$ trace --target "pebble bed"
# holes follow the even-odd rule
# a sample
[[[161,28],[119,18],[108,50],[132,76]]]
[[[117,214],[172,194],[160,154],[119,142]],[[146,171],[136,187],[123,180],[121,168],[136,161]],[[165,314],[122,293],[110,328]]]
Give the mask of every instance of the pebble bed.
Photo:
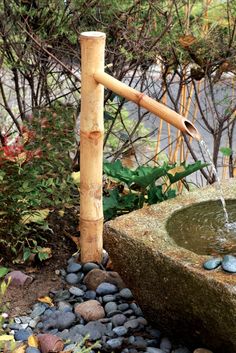
[[[72,352],[84,338],[89,335],[88,340],[92,343],[96,342],[96,347],[92,349],[92,353],[99,351],[103,352],[140,353],[144,352],[153,353],[192,353],[187,347],[176,345],[168,338],[162,335],[158,329],[151,326],[144,317],[141,309],[134,299],[131,290],[122,286],[119,287],[120,282],[115,278],[112,284],[107,281],[101,283],[95,288],[91,289],[95,284],[89,285],[87,280],[89,272],[96,270],[105,271],[109,278],[109,271],[106,271],[104,263],[100,265],[93,263],[87,263],[83,265],[77,262],[76,257],[71,257],[68,261],[68,265],[66,269],[58,270],[56,274],[62,276],[65,283],[65,287],[58,291],[53,291],[48,294],[53,299],[54,306],[40,302],[35,303],[31,311],[28,316],[16,317],[13,323],[5,323],[5,329],[10,331],[13,334],[16,341],[27,341],[28,337],[34,334],[50,334],[55,335],[64,341],[64,346],[63,352]],[[26,353],[40,353],[40,348],[27,346]]]

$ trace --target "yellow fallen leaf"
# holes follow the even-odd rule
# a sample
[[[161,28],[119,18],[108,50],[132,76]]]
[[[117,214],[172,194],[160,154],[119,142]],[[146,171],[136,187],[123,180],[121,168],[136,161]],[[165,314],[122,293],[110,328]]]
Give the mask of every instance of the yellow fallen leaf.
[[[23,344],[14,349],[12,353],[25,353],[27,345],[25,344]]]
[[[43,247],[40,251],[40,253],[46,253],[47,255],[47,259],[52,257],[52,249],[48,247]]]
[[[60,217],[63,217],[65,213],[65,211],[63,210],[59,210],[58,213]]]
[[[39,297],[37,300],[40,302],[48,304],[51,306],[53,306],[53,303],[51,298],[47,296],[43,297]]]
[[[38,348],[39,345],[37,336],[33,335],[32,335],[28,337],[28,344],[31,348],[32,347]]]
[[[73,172],[72,171],[71,176],[75,184],[78,186],[80,185],[80,172],[79,171],[77,172]]]
[[[46,219],[49,214],[50,210],[47,208],[48,209],[36,210],[36,211],[31,213],[31,214],[24,215],[21,219],[21,223],[26,224],[28,224],[32,222],[34,223],[38,223],[41,222]]]
[[[176,173],[180,173],[186,170],[185,169],[183,166],[176,166],[176,167],[168,171],[168,174],[170,174],[174,176]]]

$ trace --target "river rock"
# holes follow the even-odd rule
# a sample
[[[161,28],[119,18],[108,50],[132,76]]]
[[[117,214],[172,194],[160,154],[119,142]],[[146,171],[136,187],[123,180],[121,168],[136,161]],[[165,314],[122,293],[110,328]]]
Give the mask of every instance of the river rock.
[[[127,319],[125,315],[123,314],[117,314],[113,316],[111,320],[112,323],[114,327],[121,326],[127,321]]]
[[[113,332],[118,336],[122,336],[126,335],[128,331],[126,327],[122,326],[118,326],[113,328]]]
[[[206,261],[205,261],[203,265],[204,269],[208,270],[212,270],[215,269],[220,266],[222,262],[222,258],[216,257],[214,258],[212,258]]]
[[[64,289],[57,291],[56,291],[54,295],[54,300],[55,302],[64,301],[70,298],[70,292],[67,290],[62,290]]]
[[[74,313],[70,312],[64,312],[60,314],[59,314],[57,318],[57,322],[56,326],[59,330],[63,330],[68,328],[72,326],[72,325],[75,321],[76,317]]]
[[[71,304],[65,301],[61,301],[59,302],[58,303],[58,308],[60,311],[67,312],[72,312],[73,308]]]
[[[86,273],[87,273],[94,269],[100,269],[99,265],[95,263],[91,262],[90,262],[83,264],[83,272]]]
[[[151,347],[147,347],[146,352],[151,353],[165,353],[162,349]]]
[[[80,297],[82,297],[84,295],[84,291],[77,287],[73,287],[75,286],[69,288],[69,292],[73,295]]]
[[[40,348],[42,353],[56,352],[63,351],[64,345],[63,341],[57,336],[50,334],[40,334],[42,335],[38,335],[39,347]]]
[[[102,282],[104,283],[99,284],[97,288],[96,287],[96,292],[98,295],[103,296],[109,294],[113,294],[117,292],[118,290],[117,286],[113,284],[106,282]]]
[[[29,347],[31,346],[27,347],[25,353],[41,353],[39,349],[35,347]]]
[[[119,296],[120,295],[122,299],[130,300],[134,298],[133,297],[131,290],[128,288],[124,288],[119,292]]]
[[[98,286],[100,284],[104,282],[110,283],[116,285],[119,289],[125,288],[125,285],[119,274],[117,272],[111,271],[107,272],[99,269],[93,269],[86,276],[85,275],[84,282],[88,289],[95,290]]]
[[[172,345],[170,341],[167,337],[163,337],[161,340],[160,345],[160,349],[164,350],[163,351],[163,352],[168,353],[170,353],[172,348]]]
[[[96,297],[96,292],[92,290],[88,290],[85,292],[84,299],[95,299]]]
[[[107,314],[111,312],[116,310],[117,308],[117,304],[114,302],[108,302],[107,304],[106,302],[105,308],[104,306],[105,311]]]
[[[101,339],[101,338],[106,332],[106,326],[103,324],[97,321],[91,321],[84,326],[84,331],[83,329],[84,335],[89,335],[89,340],[94,341]]]
[[[41,315],[46,311],[47,307],[44,303],[36,303],[34,306],[32,311],[31,314],[30,313],[32,319],[34,319]]]
[[[124,326],[128,329],[136,329],[139,325],[139,321],[136,319],[131,319],[133,320],[128,320],[128,321],[124,323]]]
[[[74,262],[70,262],[67,267],[67,269],[66,269],[68,273],[75,273],[81,270],[82,267],[81,264]]]
[[[225,255],[222,262],[222,268],[226,271],[232,273],[236,273],[236,257],[232,255]]]
[[[19,329],[21,330],[16,331],[14,335],[15,340],[18,341],[26,341],[31,334],[28,330],[24,329]]]
[[[9,272],[5,277],[5,279],[6,283],[9,279],[10,277],[10,286],[26,286],[30,284],[33,280],[33,278],[32,277],[27,275],[20,271],[16,270]]]
[[[78,284],[80,280],[78,275],[75,273],[69,273],[68,275],[67,273],[65,280],[66,278],[67,283],[72,284]]]
[[[123,342],[123,338],[121,337],[117,338],[114,338],[107,341],[106,343],[109,348],[113,350],[113,349],[117,349],[121,348]]]
[[[87,321],[99,320],[100,319],[105,317],[105,312],[101,304],[96,300],[89,300],[87,301],[82,303],[75,306],[75,310],[74,308],[75,313],[80,315]]]
[[[145,350],[147,346],[147,344],[144,338],[140,336],[136,336],[138,337],[135,337],[135,340],[133,344],[134,347],[140,350]]]

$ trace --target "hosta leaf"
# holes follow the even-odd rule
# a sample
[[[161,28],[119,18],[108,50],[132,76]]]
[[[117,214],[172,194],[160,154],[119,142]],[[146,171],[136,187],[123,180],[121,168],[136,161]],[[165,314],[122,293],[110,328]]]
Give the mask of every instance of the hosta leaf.
[[[202,161],[198,161],[194,163],[189,165],[187,165],[184,161],[179,167],[175,167],[168,171],[167,174],[171,183],[172,184],[201,169],[207,166],[209,164],[203,163],[200,162]]]
[[[104,212],[105,212],[111,209],[119,207],[119,193],[117,189],[112,189],[114,190],[109,191],[109,196],[103,198],[103,208]]]
[[[119,159],[113,163],[107,163],[109,162],[104,163],[104,171],[107,175],[119,180],[127,184],[127,185],[131,185],[129,184],[132,183],[133,170],[132,172],[130,169],[123,167]]]
[[[122,166],[121,162],[118,160],[113,163],[104,163],[104,171],[107,175],[119,180],[125,183],[130,187],[134,183],[141,187],[141,188],[145,188],[161,177],[165,175],[168,170],[173,168],[164,163],[163,166],[159,167],[140,166],[136,170],[132,170],[128,168]]]

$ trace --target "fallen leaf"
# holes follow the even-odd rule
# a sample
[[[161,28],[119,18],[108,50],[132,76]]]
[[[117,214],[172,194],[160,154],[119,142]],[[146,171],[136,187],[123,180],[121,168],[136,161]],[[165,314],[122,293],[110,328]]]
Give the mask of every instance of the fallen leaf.
[[[52,249],[48,247],[44,247],[39,251],[42,253],[46,253],[48,256],[49,259],[52,255]]]
[[[80,185],[80,172],[79,171],[77,172],[73,172],[72,171],[71,176],[75,184],[78,186]]]
[[[63,217],[65,213],[65,211],[63,210],[59,210],[58,213],[60,217]]]
[[[38,348],[39,346],[38,340],[37,336],[33,335],[32,335],[28,337],[28,344],[31,348],[32,347]]]
[[[51,306],[53,306],[54,305],[51,298],[47,296],[43,297],[39,297],[37,300],[40,302],[48,304]]]

